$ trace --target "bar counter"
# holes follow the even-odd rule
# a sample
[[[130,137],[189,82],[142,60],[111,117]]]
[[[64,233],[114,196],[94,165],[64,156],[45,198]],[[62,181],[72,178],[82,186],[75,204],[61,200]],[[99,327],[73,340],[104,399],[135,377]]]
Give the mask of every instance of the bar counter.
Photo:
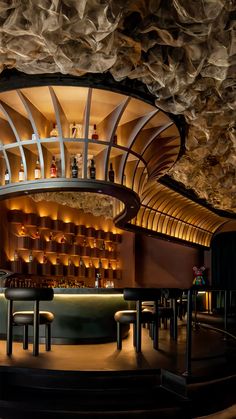
[[[47,310],[53,312],[55,316],[52,326],[52,344],[58,344],[104,343],[116,340],[116,323],[114,319],[114,313],[119,310],[128,309],[128,302],[123,300],[123,289],[105,288],[54,288],[54,297],[53,301],[42,301],[40,304],[40,310]],[[0,288],[0,335],[1,339],[6,339],[7,310],[7,302],[4,295],[4,288]],[[14,302],[14,311],[25,310],[32,310],[32,302]],[[23,332],[22,327],[14,327],[14,340],[18,341]],[[44,342],[44,331],[43,326],[40,326],[40,342]],[[128,334],[129,327],[123,328],[123,338]],[[29,336],[32,337],[32,328],[29,328]]]

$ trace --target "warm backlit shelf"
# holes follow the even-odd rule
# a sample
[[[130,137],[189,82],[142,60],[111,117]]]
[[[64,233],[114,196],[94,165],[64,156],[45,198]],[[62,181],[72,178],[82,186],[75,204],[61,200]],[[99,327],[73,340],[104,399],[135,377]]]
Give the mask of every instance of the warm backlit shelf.
[[[14,260],[10,262],[10,268],[14,273],[34,276],[49,277],[62,277],[79,278],[80,282],[85,282],[88,280],[95,281],[95,277],[98,272],[101,274],[101,278],[110,280],[117,279],[121,277],[119,266],[119,245],[121,241],[121,235],[110,231],[106,231],[89,226],[67,222],[58,219],[54,220],[46,216],[41,217],[37,214],[31,213],[27,213],[17,210],[9,210],[8,217],[11,227],[11,247]]]

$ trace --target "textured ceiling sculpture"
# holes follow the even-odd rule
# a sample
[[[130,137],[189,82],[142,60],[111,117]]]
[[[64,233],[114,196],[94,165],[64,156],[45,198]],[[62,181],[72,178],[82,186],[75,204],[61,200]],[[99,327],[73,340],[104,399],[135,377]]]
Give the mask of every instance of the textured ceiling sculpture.
[[[112,219],[113,215],[113,210],[114,198],[104,195],[86,192],[81,193],[77,192],[43,192],[45,193],[32,194],[31,197],[35,202],[45,201],[44,200],[51,202],[56,202],[62,205],[68,206],[72,208],[81,209],[86,213],[91,213],[95,216],[104,216],[105,218]]]
[[[124,78],[137,79],[146,84],[151,93],[155,95],[157,106],[168,112],[184,115],[189,126],[188,136],[186,140],[186,152],[170,172],[171,176],[196,192],[201,198],[205,198],[215,207],[236,212],[235,173],[236,151],[235,115],[236,103],[235,99],[236,79],[235,63],[236,51],[236,2],[232,0],[203,0],[199,1],[179,0],[168,1],[154,0],[135,0],[131,1],[115,0],[106,1],[94,0],[40,0],[36,2],[32,0],[2,0],[0,4],[1,28],[0,65],[2,70],[6,68],[15,68],[28,74],[60,72],[66,74],[81,75],[87,73],[100,73],[109,71],[118,82]]]

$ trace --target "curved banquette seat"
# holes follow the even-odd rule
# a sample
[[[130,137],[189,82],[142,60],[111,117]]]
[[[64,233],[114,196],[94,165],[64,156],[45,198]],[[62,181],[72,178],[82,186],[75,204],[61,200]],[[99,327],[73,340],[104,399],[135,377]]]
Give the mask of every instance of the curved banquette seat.
[[[40,301],[51,301],[54,297],[54,293],[52,288],[7,288],[5,291],[5,297],[8,301],[7,324],[7,353],[9,356],[12,352],[13,334],[13,326],[24,326],[23,344],[23,348],[28,350],[28,325],[33,326],[33,355],[37,356],[39,352],[39,325],[45,325],[45,335],[46,349],[48,352],[51,348],[51,324],[54,319],[54,313],[47,311],[40,311],[39,308]],[[14,301],[33,301],[33,311],[18,311],[14,312]]]

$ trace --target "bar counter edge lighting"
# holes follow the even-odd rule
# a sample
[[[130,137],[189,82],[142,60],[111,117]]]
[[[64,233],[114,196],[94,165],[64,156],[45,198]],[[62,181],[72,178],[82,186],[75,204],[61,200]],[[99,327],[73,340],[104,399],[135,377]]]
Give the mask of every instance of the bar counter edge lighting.
[[[111,288],[54,288],[54,297],[53,301],[44,301],[40,302],[40,310],[45,310],[53,312],[55,316],[52,326],[52,344],[79,344],[100,343],[116,341],[116,323],[114,319],[114,315],[116,311],[130,308],[128,302],[123,299],[123,289]],[[0,288],[0,339],[6,339],[7,311],[7,301],[4,295],[4,288]],[[25,310],[32,310],[32,302],[14,302],[14,311]],[[14,341],[21,341],[23,334],[22,326],[14,327]],[[44,343],[44,326],[40,326],[40,343]],[[129,329],[127,324],[122,328],[123,338],[127,336]],[[31,342],[32,334],[32,326],[29,329],[29,339]]]

